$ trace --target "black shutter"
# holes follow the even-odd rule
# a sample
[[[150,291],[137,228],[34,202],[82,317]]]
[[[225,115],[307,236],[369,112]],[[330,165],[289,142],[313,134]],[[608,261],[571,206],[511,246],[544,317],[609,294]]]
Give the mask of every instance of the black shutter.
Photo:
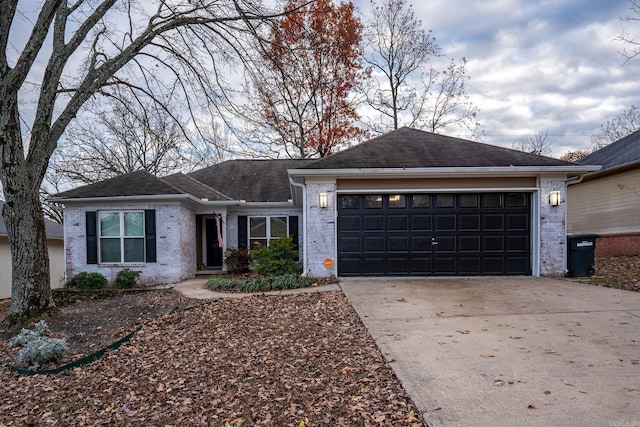
[[[86,260],[87,264],[98,264],[97,243],[97,211],[85,211],[86,223]]]
[[[297,216],[290,216],[289,219],[289,233],[290,237],[292,237],[295,249],[299,249],[299,217]]]
[[[155,210],[151,209],[152,210],[145,210],[145,242],[146,256],[145,261],[149,263],[150,262],[156,262],[156,229]]]
[[[248,248],[248,216],[238,216],[238,248]]]

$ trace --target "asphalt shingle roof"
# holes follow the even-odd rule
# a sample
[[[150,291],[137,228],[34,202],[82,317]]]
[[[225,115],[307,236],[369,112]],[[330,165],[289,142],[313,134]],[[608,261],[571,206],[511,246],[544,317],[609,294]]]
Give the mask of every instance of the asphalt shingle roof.
[[[104,197],[131,196],[154,195],[161,195],[184,194],[183,191],[144,170],[140,170],[95,183],[60,193],[55,196],[58,198],[81,198]]]
[[[577,163],[588,165],[602,165],[601,171],[614,167],[638,161],[640,160],[640,131],[635,132],[612,143],[580,159]]]
[[[235,200],[244,200],[252,202],[278,202],[287,201],[291,196],[287,170],[302,167],[313,162],[313,160],[229,160],[189,174],[187,175],[219,191]]]
[[[45,219],[45,233],[48,238],[57,239],[63,239],[64,236],[63,225],[47,219]],[[5,225],[4,219],[1,214],[4,207],[4,202],[0,201],[0,236],[6,236],[7,234],[6,223]]]
[[[234,200],[224,194],[208,186],[197,180],[182,173],[178,173],[161,178],[165,181],[185,192],[191,194],[200,199],[207,199],[210,201],[221,201]]]
[[[490,167],[513,166],[566,166],[572,163],[519,151],[413,129],[404,127],[307,165],[305,169],[341,169],[364,168],[426,168],[449,167]]]

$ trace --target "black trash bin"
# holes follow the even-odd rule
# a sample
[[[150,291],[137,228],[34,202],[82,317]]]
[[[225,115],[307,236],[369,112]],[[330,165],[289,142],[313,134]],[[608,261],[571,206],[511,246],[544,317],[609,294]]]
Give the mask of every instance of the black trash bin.
[[[567,256],[567,276],[572,277],[581,277],[592,276],[595,272],[595,251],[597,234],[571,234],[567,236],[567,247],[568,251]]]

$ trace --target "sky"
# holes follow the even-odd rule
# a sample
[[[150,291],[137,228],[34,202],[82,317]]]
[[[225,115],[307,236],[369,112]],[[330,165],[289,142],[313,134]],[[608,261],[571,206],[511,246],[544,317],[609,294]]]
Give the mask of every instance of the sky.
[[[640,39],[640,22],[626,22],[620,18],[634,15],[628,0],[407,0],[426,29],[430,30],[447,58],[459,59],[464,57],[469,61],[467,67],[470,80],[467,84],[467,91],[472,101],[480,110],[479,121],[484,134],[480,141],[511,148],[517,140],[545,132],[553,146],[553,155],[558,156],[571,149],[591,149],[590,136],[598,132],[601,125],[635,105],[640,106],[640,62],[626,64],[620,52],[626,45],[614,39],[625,30]],[[363,14],[369,6],[368,0],[356,0],[355,4]]]

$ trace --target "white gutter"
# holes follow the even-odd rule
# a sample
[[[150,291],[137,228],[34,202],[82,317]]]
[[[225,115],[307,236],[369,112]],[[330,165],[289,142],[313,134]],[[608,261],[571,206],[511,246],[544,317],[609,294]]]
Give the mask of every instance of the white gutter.
[[[307,221],[307,215],[306,196],[307,198],[306,189],[306,185],[303,183],[299,183],[294,181],[292,176],[289,176],[289,181],[292,186],[298,187],[302,189],[303,197],[303,225],[302,229],[303,243],[303,270],[302,275],[304,278],[307,274],[307,255],[308,257],[307,248],[307,235],[306,231]]]
[[[310,168],[302,169],[289,169],[289,175],[302,176],[330,176],[347,177],[356,176],[359,178],[364,178],[384,176],[412,177],[423,176],[435,177],[470,176],[482,176],[491,175],[498,176],[502,175],[511,177],[516,176],[530,176],[534,174],[559,173],[587,173],[599,170],[601,166],[585,165],[573,166],[572,164],[567,166],[511,166],[489,167],[439,167],[427,168],[423,167],[419,168],[357,168],[335,169],[314,169]]]

